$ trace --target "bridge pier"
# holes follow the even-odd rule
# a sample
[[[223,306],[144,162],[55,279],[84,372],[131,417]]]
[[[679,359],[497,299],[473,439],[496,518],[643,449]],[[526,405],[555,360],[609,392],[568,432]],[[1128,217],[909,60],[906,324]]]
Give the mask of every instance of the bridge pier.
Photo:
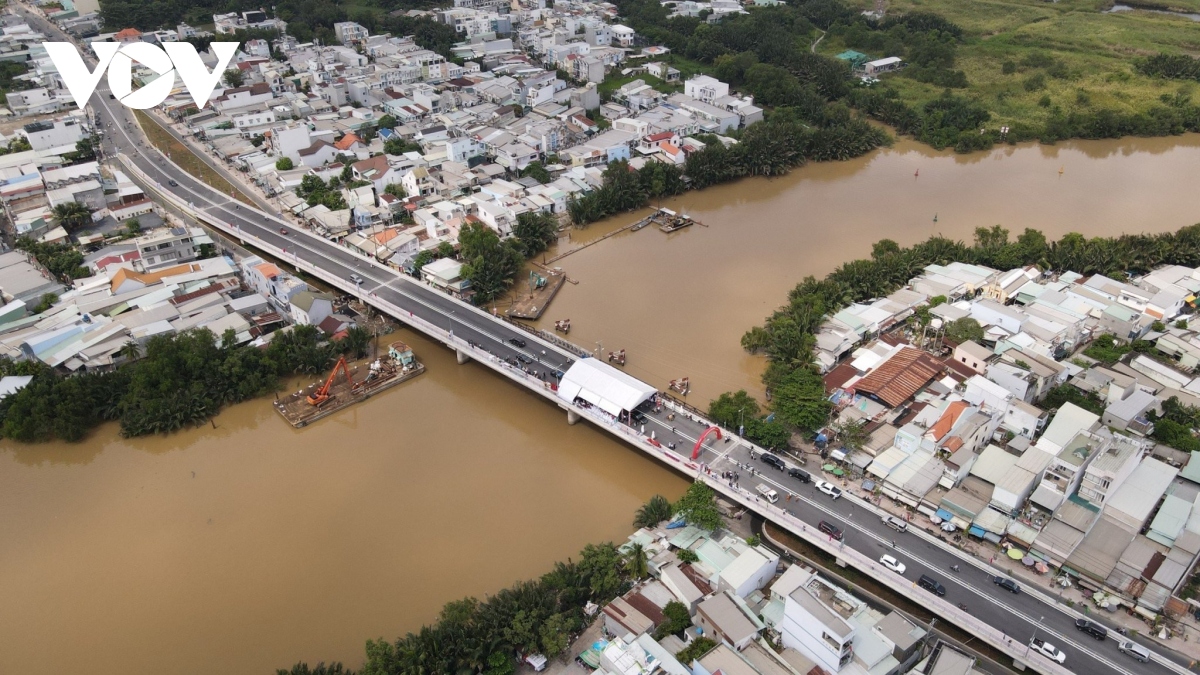
[[[460,365],[467,363],[470,359],[470,355],[460,349],[456,349],[456,355],[457,363]]]
[[[574,425],[578,423],[581,419],[580,415],[576,412],[572,410],[567,410],[567,419],[569,425]]]

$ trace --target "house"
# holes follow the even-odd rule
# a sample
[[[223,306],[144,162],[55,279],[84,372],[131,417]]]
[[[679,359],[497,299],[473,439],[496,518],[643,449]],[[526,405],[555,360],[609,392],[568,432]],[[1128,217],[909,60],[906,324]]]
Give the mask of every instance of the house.
[[[169,228],[163,227],[136,238],[134,243],[138,251],[140,259],[137,263],[143,271],[153,271],[163,267],[177,265],[197,258],[202,240],[209,240],[200,228]]]
[[[334,148],[340,153],[353,154],[360,152],[366,151],[367,147],[359,136],[353,133],[349,133],[345,135],[334,144]]]
[[[953,353],[953,359],[965,365],[976,372],[981,374],[986,372],[986,366],[987,362],[994,354],[992,351],[973,341],[967,341],[962,344],[957,346]]]
[[[776,574],[779,562],[779,555],[761,545],[741,552],[736,559],[719,573],[717,591],[729,591],[742,598],[764,587]]]
[[[864,73],[868,76],[876,76],[883,73],[900,69],[904,65],[902,59],[898,57],[888,57],[882,59],[866,62],[863,66]]]
[[[401,184],[401,178],[396,171],[392,169],[385,155],[378,155],[352,164],[352,172],[355,180],[369,181],[374,187],[376,194],[382,194],[388,185]]]
[[[450,258],[443,258],[427,264],[421,268],[422,279],[434,286],[440,288],[460,297],[466,293],[470,287],[470,281],[462,276],[463,263],[454,260]]]
[[[315,168],[323,166],[334,160],[338,153],[337,148],[332,144],[322,139],[316,141],[306,148],[297,151],[300,163],[305,166]]]
[[[332,295],[326,293],[310,291],[303,291],[293,295],[290,300],[291,314],[294,322],[299,325],[318,325],[327,317],[333,313],[332,303],[334,299]]]
[[[758,635],[761,630],[765,627],[744,604],[741,599],[727,591],[718,593],[706,599],[697,606],[694,621],[705,633],[720,643],[739,651],[747,647]]]

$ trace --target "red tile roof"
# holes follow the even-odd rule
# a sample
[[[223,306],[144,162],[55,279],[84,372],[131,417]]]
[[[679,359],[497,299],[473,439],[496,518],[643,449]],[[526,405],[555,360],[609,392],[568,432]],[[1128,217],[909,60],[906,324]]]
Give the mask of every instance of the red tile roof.
[[[930,433],[935,441],[939,440],[948,434],[959,417],[970,405],[964,401],[956,401],[949,404],[937,422],[930,428]]]
[[[911,347],[905,347],[856,383],[855,390],[873,396],[891,407],[896,407],[913,397],[919,391],[940,373],[937,361],[933,356]]]

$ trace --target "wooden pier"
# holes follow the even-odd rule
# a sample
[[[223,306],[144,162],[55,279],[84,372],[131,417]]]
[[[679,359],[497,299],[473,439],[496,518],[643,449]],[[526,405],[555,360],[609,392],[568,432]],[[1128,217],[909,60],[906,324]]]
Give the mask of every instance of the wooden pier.
[[[327,380],[315,382],[302,389],[277,399],[273,405],[284,419],[295,428],[300,428],[369,398],[374,395],[424,373],[424,366],[416,360],[411,351],[403,342],[392,342],[388,353],[366,365],[367,373],[359,378],[359,365],[347,370],[344,378],[338,379],[339,370],[336,366]],[[321,402],[313,404],[314,398]]]

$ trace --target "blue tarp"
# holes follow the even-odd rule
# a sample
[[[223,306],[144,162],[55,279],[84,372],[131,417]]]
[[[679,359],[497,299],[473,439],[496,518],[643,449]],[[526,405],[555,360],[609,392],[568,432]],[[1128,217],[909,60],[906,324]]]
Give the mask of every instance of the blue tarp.
[[[954,515],[948,511],[939,508],[935,514],[936,516],[944,521],[949,521],[954,518]]]
[[[968,534],[982,539],[985,535],[985,531],[981,528],[977,526],[973,525],[968,528]]]

